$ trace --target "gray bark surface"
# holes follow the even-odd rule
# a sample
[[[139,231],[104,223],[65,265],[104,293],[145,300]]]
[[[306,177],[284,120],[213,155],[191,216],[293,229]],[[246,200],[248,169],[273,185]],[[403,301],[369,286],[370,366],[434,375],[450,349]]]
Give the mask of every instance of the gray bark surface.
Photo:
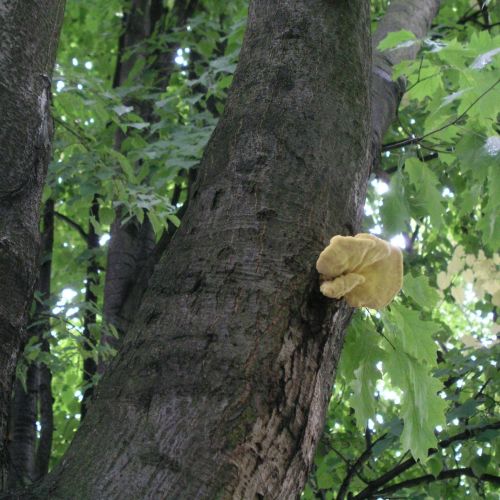
[[[50,108],[50,81],[64,9],[64,0],[48,0],[42,3],[22,0],[0,1],[0,224],[0,490],[5,486],[6,456],[6,428],[14,372],[23,338],[23,331],[38,269],[39,235],[38,225],[40,199],[50,154],[51,131]]]
[[[351,310],[343,303],[330,302],[320,295],[314,261],[333,234],[352,234],[358,230],[369,168],[370,117],[369,95],[370,65],[369,2],[362,0],[351,2],[328,2],[324,0],[256,0],[251,3],[247,32],[226,110],[206,150],[185,219],[155,271],[136,322],[111,368],[97,389],[97,395],[65,459],[36,493],[54,498],[295,498],[303,487],[322,428],[334,372]]]

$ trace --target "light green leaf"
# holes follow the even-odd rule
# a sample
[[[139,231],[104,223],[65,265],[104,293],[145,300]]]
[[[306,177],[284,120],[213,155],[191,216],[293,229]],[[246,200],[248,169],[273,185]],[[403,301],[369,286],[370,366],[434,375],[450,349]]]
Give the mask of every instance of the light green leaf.
[[[177,227],[179,227],[181,223],[180,219],[174,214],[170,214],[166,217]]]
[[[129,128],[134,128],[140,130],[147,128],[151,124],[148,122],[127,122],[122,124],[124,126],[131,127]]]
[[[110,225],[113,221],[115,217],[115,212],[111,208],[105,207],[101,207],[99,211],[100,222],[106,225]]]
[[[362,429],[366,428],[368,419],[375,414],[375,390],[377,380],[381,378],[381,372],[376,368],[376,364],[384,358],[385,352],[379,347],[380,337],[375,330],[370,319],[357,314],[351,323],[343,350],[340,371],[346,381],[350,382],[350,386],[353,391],[353,395],[350,400],[350,404],[354,409],[358,426]]]
[[[126,156],[117,151],[110,149],[108,152],[111,156],[117,160],[121,167],[127,178],[130,182],[135,183],[135,178],[134,169],[132,164]]]
[[[411,200],[411,204],[416,210],[419,215],[429,215],[433,226],[438,230],[442,225],[443,206],[441,203],[442,197],[440,192],[437,187],[439,183],[438,179],[429,167],[415,158],[410,158],[406,160],[405,167],[406,171],[409,175],[410,181],[416,188],[416,197]]]
[[[377,50],[381,51],[390,50],[398,48],[410,46],[414,44],[417,40],[415,35],[411,32],[407,30],[400,30],[400,31],[388,33],[388,35],[377,45]]]
[[[403,451],[410,450],[414,458],[424,463],[427,459],[429,449],[437,447],[437,440],[434,432],[437,425],[445,425],[445,419],[444,414],[447,403],[436,394],[442,389],[442,384],[429,374],[428,367],[421,364],[415,359],[400,350],[390,349],[388,358],[384,366],[385,366],[393,384],[401,388],[403,392],[402,413],[404,424],[401,440]]]
[[[318,488],[323,489],[327,489],[332,488],[335,484],[334,478],[330,467],[326,461],[325,460],[318,468],[316,472],[316,479]]]
[[[354,372],[355,378],[351,385],[353,392],[350,402],[355,411],[356,419],[358,425],[361,429],[365,429],[369,418],[373,417],[375,413],[375,399],[374,395],[376,387],[377,380],[381,378],[381,374],[375,365],[374,360],[365,360]]]
[[[442,458],[438,455],[435,454],[428,460],[427,465],[428,466],[430,470],[432,475],[436,478],[437,478],[443,469],[443,467],[444,467]]]
[[[133,106],[117,105],[118,106],[114,106],[113,109],[118,116],[121,116],[132,111],[134,108]]]
[[[425,276],[420,276],[414,277],[409,273],[404,276],[404,280],[403,291],[409,296],[418,304],[422,307],[428,309],[432,309],[436,304],[439,299],[439,295],[437,291],[429,285],[429,279]]]
[[[424,321],[420,319],[420,313],[407,308],[397,303],[393,303],[389,311],[383,313],[383,322],[387,329],[392,342],[395,346],[414,358],[419,362],[432,366],[436,365],[436,357],[437,347],[433,339],[432,335],[441,329],[440,325],[436,323],[428,321]]]
[[[398,171],[392,176],[388,192],[384,195],[383,204],[380,210],[383,225],[386,233],[391,234],[395,234],[407,230],[407,224],[410,218],[408,205],[406,199],[406,190],[404,185],[402,173]]]

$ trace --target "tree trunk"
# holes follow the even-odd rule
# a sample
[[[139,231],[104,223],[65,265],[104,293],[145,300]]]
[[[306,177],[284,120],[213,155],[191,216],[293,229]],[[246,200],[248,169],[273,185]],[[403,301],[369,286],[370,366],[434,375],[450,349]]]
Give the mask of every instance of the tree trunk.
[[[105,375],[81,428],[61,465],[38,489],[37,494],[65,498],[295,498],[305,482],[322,428],[335,368],[351,310],[342,302],[327,301],[319,292],[315,260],[333,234],[354,234],[359,228],[369,168],[370,117],[369,94],[370,70],[369,1],[333,2],[322,0],[255,0],[251,3],[246,37],[225,112],[205,152],[198,179],[184,222],[156,269],[136,321],[110,371]]]
[[[33,363],[28,368],[24,387],[20,380],[16,380],[11,413],[11,421],[9,425],[9,443],[8,447],[9,471],[8,488],[10,489],[29,484],[34,480],[35,472],[36,426],[36,409],[38,382],[38,367]]]
[[[64,9],[64,0],[48,0],[42,3],[14,0],[0,2],[0,105],[1,115],[0,140],[0,255],[0,491],[5,484],[6,461],[5,442],[8,413],[14,371],[22,342],[22,338],[37,272],[39,241],[39,232],[38,228],[40,199],[50,154],[51,131],[50,108],[50,81]]]
[[[28,367],[26,386],[26,391],[20,380],[16,380],[12,403],[9,428],[8,453],[10,463],[8,485],[9,489],[29,483],[41,477],[47,473],[51,449],[53,425],[51,381],[51,374],[49,368],[43,363],[32,363]],[[42,248],[40,270],[37,287],[39,296],[35,304],[35,311],[31,319],[32,327],[29,331],[31,336],[37,337],[44,352],[50,352],[50,346],[47,337],[50,333],[50,322],[48,318],[51,289],[51,270],[54,235],[54,201],[50,198],[45,204],[43,214],[43,230],[41,236]],[[36,435],[36,423],[38,419],[40,425],[40,440]],[[38,418],[38,407],[40,411],[40,417]]]
[[[124,225],[122,210],[118,209],[110,231],[111,237],[109,244],[104,293],[104,318],[116,328],[122,336],[130,326],[147,284],[152,267],[151,263],[155,260],[155,235],[146,213],[144,222],[140,223],[135,217]],[[126,51],[143,43],[156,32],[165,31],[165,20],[169,13],[174,19],[176,28],[183,27],[198,6],[198,0],[176,0],[170,11],[157,0],[133,0],[131,7],[124,21],[124,31],[120,38],[118,58],[113,83],[114,88],[125,84],[137,59],[145,56],[138,53],[123,61],[123,55]],[[178,46],[172,43],[157,55],[152,68],[157,74],[156,87],[165,89],[168,84],[173,68],[174,55]],[[143,103],[131,102],[146,122],[153,122],[154,112],[151,102]],[[125,137],[124,132],[117,130],[115,143],[118,151]],[[119,340],[105,335],[103,341],[118,348]],[[101,363],[100,372],[104,372],[104,363]]]

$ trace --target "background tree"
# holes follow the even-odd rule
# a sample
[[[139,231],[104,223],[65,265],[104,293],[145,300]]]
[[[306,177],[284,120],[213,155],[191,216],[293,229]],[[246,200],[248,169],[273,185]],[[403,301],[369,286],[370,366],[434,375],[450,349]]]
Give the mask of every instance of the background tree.
[[[280,488],[301,489],[321,423],[319,402],[304,420],[311,394],[309,376],[321,363],[311,355],[323,337],[309,338],[298,333],[307,325],[317,332],[325,302],[317,293],[312,264],[331,231],[346,234],[355,228],[328,229],[342,211],[330,220],[301,217],[292,232],[290,218],[301,210],[326,210],[313,185],[326,183],[317,170],[308,170],[324,150],[313,145],[326,130],[313,117],[325,116],[308,107],[285,131],[283,123],[301,108],[285,99],[297,92],[296,103],[305,104],[296,84],[318,53],[299,70],[280,63],[276,52],[255,57],[253,44],[247,60],[267,61],[271,109],[283,100],[280,126],[267,121],[272,132],[257,142],[251,128],[235,132],[229,124],[213,143],[240,132],[247,140],[239,151],[211,146],[204,161],[216,154],[218,169],[235,154],[236,173],[200,180],[206,188],[189,189],[204,145],[224,105],[241,42],[246,11],[245,2],[224,6],[216,2],[116,3],[105,8],[92,2],[68,5],[59,58],[54,103],[58,128],[55,153],[44,198],[55,201],[56,233],[53,251],[52,298],[38,296],[46,312],[33,317],[33,329],[45,324],[31,339],[17,373],[29,386],[30,361],[53,372],[55,430],[52,463],[59,461],[80,421],[79,400],[100,377],[87,367],[84,385],[80,386],[82,357],[88,366],[104,365],[136,313],[154,264],[167,247],[167,255],[158,268],[164,280],[151,285],[156,295],[146,300],[152,348],[142,345],[136,369],[148,379],[137,386],[129,366],[112,389],[127,401],[127,416],[135,407],[136,425],[168,410],[163,399],[168,390],[183,397],[196,386],[213,397],[206,414],[226,402],[219,394],[243,394],[222,416],[235,431],[228,433],[243,472],[216,485],[211,477],[192,478],[179,494],[190,495],[190,488],[246,488],[268,497]],[[373,45],[385,50],[374,54],[371,157],[364,172],[352,170],[359,190],[373,163],[363,226],[406,247],[407,274],[402,299],[381,315],[357,314],[349,332],[313,474],[303,496],[310,497],[379,496],[407,488],[434,496],[488,495],[495,481],[496,381],[491,326],[496,317],[495,304],[495,195],[492,169],[498,153],[495,67],[498,44],[495,3],[444,2],[430,34],[426,34],[438,2],[394,2],[385,14],[386,2],[372,2]],[[202,202],[214,208],[201,213],[197,233],[206,231],[205,254],[233,217],[237,242],[246,252],[223,252],[216,261],[197,253],[180,288],[174,286],[191,248],[175,254],[175,246],[200,235],[172,237],[191,190],[195,214]],[[156,433],[166,432],[162,421],[151,434],[134,436],[125,456],[139,450],[127,467],[145,481],[153,468],[158,491],[166,492],[165,475],[197,469],[174,448],[158,451]],[[173,352],[160,355],[165,321],[151,316],[166,306],[161,297],[169,290],[198,299],[192,305],[199,315],[218,282],[224,286],[195,328],[170,327],[184,332],[168,346]],[[98,473],[83,487],[76,472],[52,477],[63,497],[65,491],[118,491],[98,477],[111,457],[93,452],[84,436],[69,455],[75,469],[88,460]],[[255,272],[246,272],[253,231],[286,226],[287,235],[263,233],[257,253],[273,268],[262,291]],[[223,321],[247,321],[261,341],[235,349],[242,328],[220,328],[222,313],[214,316],[212,304],[222,311],[231,298],[241,314]],[[264,300],[275,277],[275,286],[286,286],[275,306],[269,332],[260,335],[270,317],[259,309],[257,329],[251,296]],[[294,36],[278,39],[289,52],[302,39],[307,26],[285,16],[265,25]],[[263,196],[255,198],[270,213],[262,214],[253,206],[223,209],[236,185],[248,197],[251,186]],[[30,445],[20,463],[26,467],[36,448],[36,410],[23,425]],[[260,448],[263,431],[251,423],[266,420],[266,409],[279,412],[265,433],[269,437],[276,421],[278,438]],[[243,375],[219,388],[220,372],[238,373],[237,356],[245,356],[245,347],[252,352]],[[271,363],[279,338],[284,341],[278,365],[295,367],[284,386]],[[343,54],[360,25],[342,18]],[[291,212],[266,206],[292,195],[300,178],[301,190],[290,203]],[[299,128],[301,140],[292,145],[315,154],[287,157],[291,138]],[[115,417],[105,416],[99,433],[117,433]],[[182,358],[190,369],[189,384],[177,385]],[[313,401],[327,400],[329,381],[323,379]],[[205,430],[214,414],[185,434],[191,438]],[[233,113],[230,117],[251,122],[260,106],[242,115]],[[280,157],[267,154],[275,139],[284,149]],[[381,145],[406,85],[396,122]],[[222,268],[212,275],[202,265],[203,258]],[[254,179],[254,172],[268,169],[275,157],[270,176]],[[110,229],[117,250],[106,254]],[[305,244],[288,250],[280,238]],[[333,186],[338,205],[353,211],[355,205],[340,201]],[[246,88],[256,75],[235,81]],[[270,333],[285,330],[296,333],[288,338]],[[40,432],[52,428],[38,416]],[[214,375],[196,380],[197,369]],[[187,453],[197,454],[201,448],[187,444]],[[276,467],[289,453],[297,459]],[[279,482],[286,470],[296,480]],[[329,146],[342,149],[352,137]],[[109,63],[110,53],[118,59],[116,70]],[[250,98],[236,91],[235,103]],[[195,352],[208,352],[198,365]],[[101,241],[89,247],[90,234]],[[99,217],[88,209],[99,204]],[[130,347],[122,359],[130,364]],[[297,438],[303,445],[287,449]],[[228,361],[217,365],[217,353]],[[470,160],[482,167],[469,169]],[[233,389],[245,380],[244,390]],[[178,368],[166,368],[165,359]],[[326,176],[336,186],[336,176]]]
[[[53,126],[50,117],[50,97],[51,77],[63,15],[64,1],[47,1],[43,7],[12,2],[0,4],[0,22],[2,33],[0,40],[0,107],[2,114],[0,133],[1,156],[0,165],[0,402],[0,485],[6,485],[6,464],[5,444],[9,404],[14,372],[21,344],[26,337],[25,332],[28,311],[37,274],[39,243],[38,225],[40,200],[49,160]]]

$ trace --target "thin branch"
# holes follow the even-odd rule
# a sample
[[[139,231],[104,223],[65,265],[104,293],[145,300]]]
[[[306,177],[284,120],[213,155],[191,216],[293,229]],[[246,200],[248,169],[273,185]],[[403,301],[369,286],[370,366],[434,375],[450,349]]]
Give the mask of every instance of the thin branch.
[[[53,120],[64,128],[70,133],[76,137],[83,147],[89,151],[90,151],[90,147],[89,145],[92,141],[88,138],[80,133],[76,131],[65,122],[57,117],[54,117]]]
[[[82,238],[87,242],[88,240],[88,235],[85,231],[82,226],[77,223],[70,218],[63,214],[56,211],[54,211],[55,216],[57,216],[57,217],[65,222],[74,229],[78,231]]]
[[[404,488],[408,488],[427,483],[465,476],[472,477],[482,481],[490,482],[496,485],[500,485],[500,477],[489,474],[483,474],[480,476],[476,476],[473,471],[469,466],[468,468],[461,468],[443,471],[436,477],[431,474],[429,474],[397,483],[377,492],[377,495],[385,496],[387,494],[400,490]]]
[[[360,499],[369,498],[374,495],[378,494],[378,490],[383,486],[416,464],[416,461],[412,458],[409,459],[397,465],[377,479],[371,482],[367,487],[354,497]],[[498,421],[493,423],[467,430],[443,440],[438,443],[438,448],[441,449],[446,448],[456,441],[462,441],[470,439],[476,436],[485,430],[494,429],[500,429],[500,421]],[[429,456],[434,455],[439,449],[434,449],[429,452]]]
[[[337,496],[337,500],[343,500],[345,497],[351,482],[354,476],[359,474],[360,470],[367,461],[371,458],[373,447],[378,443],[387,437],[387,432],[379,438],[368,448],[361,454],[354,464],[352,464],[348,470],[346,475],[339,489]]]
[[[398,149],[407,145],[417,144],[427,137],[434,134],[439,132],[455,124],[463,118],[468,112],[479,100],[496,87],[496,85],[500,82],[500,78],[496,82],[487,89],[479,96],[456,118],[450,122],[436,129],[421,136],[408,138],[401,141],[392,142],[382,146],[382,152],[389,151],[389,150]]]

